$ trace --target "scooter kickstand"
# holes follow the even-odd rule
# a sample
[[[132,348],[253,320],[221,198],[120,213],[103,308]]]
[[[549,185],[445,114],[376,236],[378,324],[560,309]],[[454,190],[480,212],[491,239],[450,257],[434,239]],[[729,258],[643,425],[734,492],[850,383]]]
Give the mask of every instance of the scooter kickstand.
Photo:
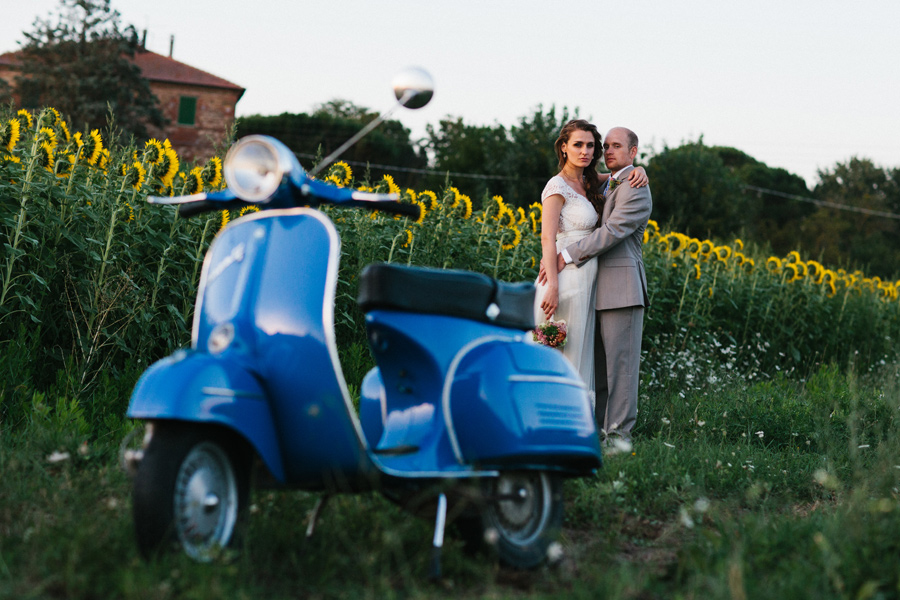
[[[441,554],[443,543],[447,509],[447,501],[445,493],[441,493],[438,497],[437,513],[433,541],[430,578],[436,582],[441,579]]]
[[[319,498],[310,516],[310,520],[306,532],[306,539],[309,540],[313,534],[319,517],[330,497],[328,493]]]

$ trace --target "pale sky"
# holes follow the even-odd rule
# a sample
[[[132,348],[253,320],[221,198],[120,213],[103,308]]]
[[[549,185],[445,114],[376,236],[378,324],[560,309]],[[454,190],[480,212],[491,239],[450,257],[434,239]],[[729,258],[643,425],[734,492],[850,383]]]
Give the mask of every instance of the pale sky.
[[[830,0],[635,0],[630,3],[521,0],[278,0],[198,2],[182,0],[112,0],[124,23],[148,30],[147,49],[166,55],[174,34],[174,58],[247,88],[237,107],[237,115],[307,112],[320,103],[339,97],[380,112],[394,103],[390,80],[403,66],[418,65],[429,71],[436,82],[433,103],[417,111],[399,111],[394,115],[418,137],[448,114],[478,125],[513,124],[540,105],[577,108],[603,131],[620,124],[636,131],[645,147],[677,146],[702,135],[706,144],[733,146],[774,167],[783,167],[815,184],[817,168],[827,169],[854,156],[870,158],[881,166],[900,167],[900,2],[885,0],[834,1]],[[15,50],[36,17],[45,17],[59,7],[58,0],[1,0],[0,52]]]

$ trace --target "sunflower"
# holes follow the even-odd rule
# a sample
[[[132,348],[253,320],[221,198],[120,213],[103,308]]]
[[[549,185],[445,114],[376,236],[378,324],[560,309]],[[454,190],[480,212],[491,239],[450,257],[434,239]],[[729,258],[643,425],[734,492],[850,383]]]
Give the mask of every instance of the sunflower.
[[[694,259],[698,259],[700,254],[701,242],[696,238],[690,238],[685,251]]]
[[[515,227],[516,220],[515,216],[513,212],[509,207],[504,204],[500,212],[496,218],[500,227],[506,227],[511,228]]]
[[[828,297],[832,297],[836,295],[837,291],[836,285],[835,285],[834,281],[827,281],[826,284],[827,288],[827,292],[826,293]]]
[[[407,248],[405,247],[409,247],[413,240],[413,234],[410,229],[406,229],[405,231],[406,235],[406,239],[402,247]]]
[[[790,263],[794,263],[801,262],[801,257],[797,251],[790,251],[784,260]]]
[[[24,109],[20,109],[16,114],[16,118],[24,128],[30,130],[33,126],[33,119],[31,113]]]
[[[755,259],[747,257],[743,257],[743,258],[739,265],[745,272],[750,273],[754,270],[755,266]]]
[[[699,263],[695,263],[694,265],[695,275],[695,279],[700,279],[701,275],[701,268]]]
[[[501,195],[496,195],[491,198],[497,206],[497,213],[494,219],[498,221],[501,220],[505,210],[509,210],[506,204],[503,199]],[[493,204],[489,204],[485,211],[485,218],[490,213],[490,209]],[[512,216],[513,221],[515,216]]]
[[[241,209],[239,213],[239,217],[241,217],[248,213],[255,212],[260,212],[260,209],[256,206],[246,206]]]
[[[198,166],[193,168],[184,178],[185,182],[185,190],[188,195],[198,194],[203,190],[204,184],[202,168]]]
[[[649,219],[647,224],[646,229],[649,233],[650,237],[654,238],[659,235],[659,228],[658,224],[654,219]]]
[[[342,161],[338,161],[329,168],[329,176],[333,176],[338,181],[337,185],[342,186],[349,185],[352,179],[352,170],[346,162]]]
[[[67,144],[71,139],[71,135],[68,126],[65,121],[59,120],[59,128],[62,132],[64,138]]]
[[[731,255],[732,251],[730,247],[726,246],[716,246],[713,251],[716,256],[717,260],[721,262],[726,263]]]
[[[767,259],[766,264],[766,270],[772,273],[780,273],[783,267],[782,259],[772,256]]]
[[[47,115],[50,119],[50,126],[57,126],[62,120],[61,116],[57,109],[50,107],[46,107],[41,114],[41,119]]]
[[[230,221],[230,215],[228,209],[221,211],[220,227],[220,231],[226,227]]]
[[[454,207],[462,207],[462,215],[464,219],[470,219],[472,212],[472,204],[471,200],[468,196],[464,194],[460,194],[458,198],[458,202],[454,203]]]
[[[57,145],[57,140],[55,132],[51,128],[47,127],[42,127],[39,131],[37,136],[38,140],[38,144],[48,144],[51,149],[55,150]]]
[[[823,274],[825,270],[823,266],[815,260],[810,260],[806,262],[808,277],[816,283],[821,283]]]
[[[96,166],[102,170],[106,172],[110,159],[110,155],[108,149],[104,148],[100,149],[100,154]]]
[[[161,142],[155,138],[147,141],[145,145],[142,158],[144,163],[149,164],[158,165],[162,162],[164,154],[164,150]]]
[[[520,226],[527,222],[527,217],[525,212],[522,207],[516,207],[516,213],[518,217],[517,220],[516,225]]]
[[[744,244],[742,240],[738,238],[736,240],[735,238],[733,245],[735,246],[735,250],[737,251],[741,251],[742,252],[744,248]]]
[[[703,240],[700,244],[699,253],[703,258],[704,260],[708,260],[716,247],[714,243],[707,239],[708,240]]]
[[[55,169],[57,177],[64,178],[68,177],[71,175],[76,159],[76,154],[69,153],[64,158],[57,161],[55,165]]]
[[[135,220],[133,207],[132,207],[130,203],[126,202],[125,203],[126,208],[127,206],[128,212],[128,216],[127,220],[128,222],[132,222]]]
[[[784,266],[785,271],[789,274],[788,282],[795,282],[801,280],[803,275],[801,274],[803,273],[802,268],[798,266],[798,263],[786,263]]]
[[[407,188],[405,192],[410,202],[414,202],[417,200],[417,196],[416,192],[412,189],[411,188]]]
[[[396,184],[392,176],[387,174],[385,174],[382,179],[387,183],[388,187],[389,193],[399,195],[401,191],[399,187]]]
[[[173,148],[169,147],[165,147],[163,153],[162,159],[159,165],[157,165],[160,174],[160,178],[164,185],[171,186],[175,176],[178,172],[180,164],[177,154]]]
[[[92,166],[96,165],[103,149],[101,135],[97,129],[92,129],[79,146],[79,157]],[[79,136],[79,140],[81,139],[79,134],[75,134]]]
[[[322,180],[326,183],[330,183],[336,186],[341,187],[341,180],[340,180],[336,177],[332,175],[328,175]]]
[[[437,200],[436,194],[429,190],[424,190],[417,195],[420,200],[424,196],[428,198],[427,205],[429,210],[433,211],[440,209],[440,205]]]
[[[420,210],[419,215],[415,222],[417,224],[422,224],[428,211],[425,203],[414,199],[412,202],[412,204],[418,205]]]
[[[133,189],[138,190],[140,189],[144,182],[146,177],[146,170],[140,162],[135,160],[129,165],[126,163],[122,163],[120,173],[125,177],[126,185],[130,185]]]
[[[509,228],[514,234],[513,241],[507,244],[503,244],[502,241],[505,236],[505,231],[503,236],[501,234],[501,248],[504,250],[511,250],[520,243],[522,235],[519,229],[515,225],[511,225]],[[512,215],[511,211],[508,209],[506,210]]]
[[[673,232],[666,235],[665,237],[668,243],[668,251],[675,256],[679,256],[686,246],[689,238],[685,235],[680,233]]]
[[[40,144],[37,157],[36,156],[37,165],[44,168],[51,173],[53,172],[54,158],[54,149],[52,145],[46,141]]]
[[[204,181],[209,189],[215,189],[219,187],[222,182],[223,174],[223,168],[221,159],[217,156],[212,156],[202,170],[202,176]]]
[[[9,120],[0,127],[0,147],[5,148],[8,152],[12,152],[20,137],[20,132],[21,126],[18,120],[14,118]]]

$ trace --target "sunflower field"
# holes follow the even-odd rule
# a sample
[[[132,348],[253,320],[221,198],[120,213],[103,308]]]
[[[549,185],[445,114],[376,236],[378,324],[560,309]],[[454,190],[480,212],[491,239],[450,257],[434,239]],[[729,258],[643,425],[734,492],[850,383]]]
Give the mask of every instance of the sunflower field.
[[[53,107],[35,113],[0,108],[0,359],[0,422],[13,426],[28,419],[34,390],[48,390],[77,404],[87,425],[114,424],[121,420],[130,386],[147,365],[189,342],[193,305],[204,253],[219,230],[248,209],[181,219],[172,206],[148,205],[147,196],[182,195],[222,188],[222,158],[214,157],[203,165],[183,165],[167,140],[130,144],[97,130],[74,132]],[[751,380],[796,373],[801,376],[822,362],[866,368],[894,358],[900,333],[900,281],[884,281],[857,271],[830,268],[792,252],[785,257],[770,256],[738,239],[723,241],[693,239],[677,232],[665,232],[652,220],[643,237],[651,303],[645,319],[643,385],[649,388],[707,380],[722,366]],[[338,338],[351,388],[369,366],[362,315],[356,305],[356,276],[366,264],[379,261],[479,271],[507,281],[534,280],[540,257],[541,206],[513,207],[497,196],[474,200],[449,183],[441,190],[400,189],[389,174],[376,181],[356,178],[348,165],[338,161],[325,172],[324,179],[338,186],[399,194],[403,202],[419,204],[422,214],[418,221],[367,211],[325,208],[342,235],[342,255],[336,311]],[[103,382],[120,384],[115,394],[100,394]]]

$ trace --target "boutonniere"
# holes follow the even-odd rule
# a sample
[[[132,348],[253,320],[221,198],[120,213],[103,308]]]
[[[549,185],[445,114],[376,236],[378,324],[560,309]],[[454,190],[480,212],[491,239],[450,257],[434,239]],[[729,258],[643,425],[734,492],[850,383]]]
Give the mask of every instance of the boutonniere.
[[[620,181],[614,178],[610,178],[608,187],[608,191],[611,192],[621,183]]]

